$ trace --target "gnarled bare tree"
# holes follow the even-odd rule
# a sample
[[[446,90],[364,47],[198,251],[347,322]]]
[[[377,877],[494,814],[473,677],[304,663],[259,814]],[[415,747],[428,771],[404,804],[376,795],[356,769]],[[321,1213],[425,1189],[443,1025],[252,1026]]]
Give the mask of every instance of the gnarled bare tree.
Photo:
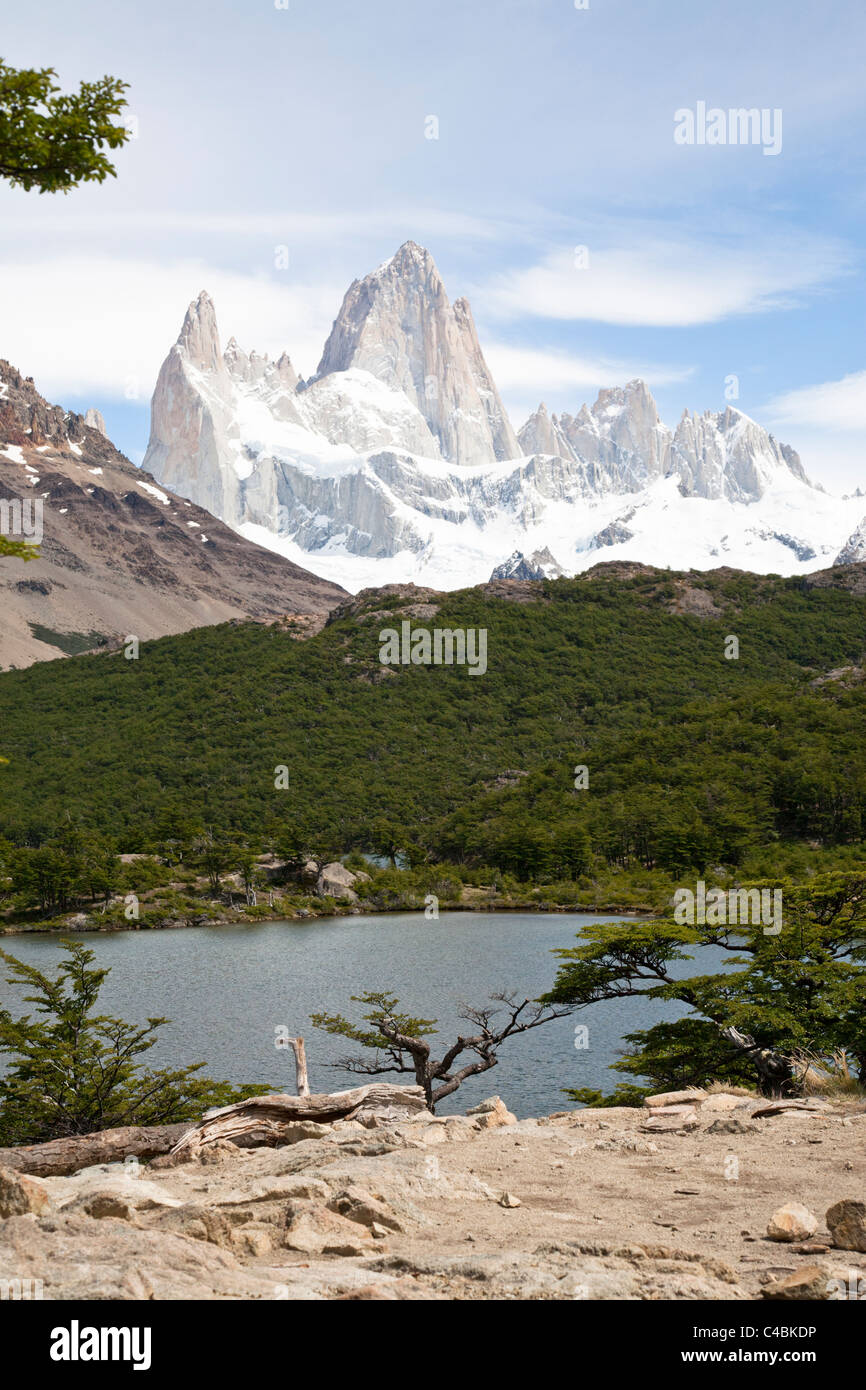
[[[492,994],[490,1005],[479,1007],[462,1004],[458,1016],[471,1025],[471,1031],[460,1035],[439,1058],[433,1058],[427,1038],[436,1032],[436,1020],[416,1018],[400,1011],[398,998],[381,992],[366,992],[351,999],[368,1010],[362,1015],[367,1028],[338,1015],[320,1013],[312,1016],[313,1025],[331,1034],[351,1039],[374,1053],[373,1057],[347,1056],[329,1065],[356,1073],[370,1076],[391,1073],[409,1073],[424,1090],[429,1109],[456,1090],[468,1078],[497,1066],[499,1050],[507,1039],[569,1014],[570,1009],[540,1004],[509,991]]]

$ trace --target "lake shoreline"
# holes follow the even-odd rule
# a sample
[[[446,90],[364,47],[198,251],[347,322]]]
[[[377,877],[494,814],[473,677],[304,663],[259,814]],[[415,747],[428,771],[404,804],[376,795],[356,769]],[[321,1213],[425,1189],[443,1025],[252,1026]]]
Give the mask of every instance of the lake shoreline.
[[[353,997],[367,990],[391,995],[410,1016],[433,1020],[442,1045],[466,1031],[463,1006],[483,1007],[511,990],[532,1001],[553,987],[558,961],[555,952],[576,946],[579,936],[606,914],[477,912],[426,919],[421,911],[258,922],[253,930],[245,924],[220,924],[201,930],[169,930],[158,941],[145,931],[93,932],[67,938],[93,954],[93,969],[108,971],[98,1005],[108,1015],[141,1024],[154,1016],[168,1021],[155,1040],[152,1065],[174,1069],[204,1061],[209,1076],[233,1086],[254,1085],[282,1093],[293,1083],[294,1069],[277,1035],[306,1036],[310,1086],[316,1094],[358,1084],[345,1060],[346,1039],[313,1026],[312,1016],[367,1012]],[[630,1000],[602,1004],[591,1016],[592,1048],[585,1048],[572,1019],[564,1014],[526,1041],[513,1040],[497,1059],[495,1084],[519,1119],[563,1108],[563,1087],[602,1086],[627,1026],[679,1014],[678,1006],[661,1003],[644,1007]],[[67,947],[59,934],[31,932],[0,945],[7,954],[53,979]],[[436,1107],[445,1114],[483,1100],[491,1092],[488,1075],[468,1076],[458,1092]],[[0,968],[0,1009],[22,1014],[21,988]]]
[[[184,918],[170,917],[144,923],[132,920],[125,924],[114,921],[106,925],[99,925],[99,914],[74,914],[76,918],[87,917],[86,923],[72,922],[54,925],[55,919],[30,923],[5,924],[0,930],[0,936],[51,935],[59,937],[92,934],[110,934],[145,931],[167,931],[228,925],[253,925],[278,922],[286,924],[326,919],[363,918],[387,915],[426,915],[423,907],[414,909],[403,906],[388,908],[372,907],[362,908],[352,905],[341,909],[337,906],[318,911],[310,909],[288,914],[277,911],[255,916],[231,910],[216,914],[198,914]],[[656,909],[641,906],[605,905],[544,904],[525,902],[494,902],[440,906],[439,915],[459,913],[530,913],[534,915],[615,914],[630,918],[660,916]]]

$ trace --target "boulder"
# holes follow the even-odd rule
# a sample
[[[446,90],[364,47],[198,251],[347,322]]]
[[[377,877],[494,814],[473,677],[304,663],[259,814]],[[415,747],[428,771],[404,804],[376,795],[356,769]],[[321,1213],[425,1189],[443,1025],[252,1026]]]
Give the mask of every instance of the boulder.
[[[267,1277],[241,1266],[233,1252],[201,1239],[192,1239],[162,1228],[138,1229],[127,1222],[109,1219],[96,1221],[86,1216],[64,1212],[35,1220],[30,1216],[19,1216],[0,1223],[0,1269],[14,1271],[19,1278],[37,1278],[44,1281],[46,1299],[79,1300],[130,1300],[277,1299],[285,1274],[280,1269]]]
[[[403,1227],[386,1204],[361,1187],[351,1186],[338,1192],[326,1205],[329,1210],[337,1213],[351,1221],[372,1229],[376,1225],[397,1232],[402,1231]]]
[[[713,1121],[706,1131],[707,1134],[740,1134],[753,1133],[757,1131],[757,1126],[746,1121],[731,1117],[721,1117]]]
[[[812,1301],[829,1299],[832,1285],[826,1270],[818,1265],[808,1265],[795,1272],[773,1281],[764,1286],[761,1292],[763,1298],[773,1300],[807,1300]]]
[[[213,1144],[209,1145],[197,1155],[196,1161],[203,1166],[215,1166],[230,1161],[236,1160],[243,1152],[240,1146],[226,1140],[216,1140]]]
[[[686,1113],[666,1118],[662,1115],[657,1116],[652,1112],[640,1127],[643,1133],[682,1133],[700,1128],[694,1109],[687,1108]]]
[[[361,1255],[367,1252],[368,1244],[372,1238],[371,1233],[362,1225],[345,1217],[323,1205],[307,1202],[293,1201],[288,1204],[283,1241],[284,1246],[289,1249],[309,1254]]]
[[[810,1210],[798,1202],[789,1202],[775,1211],[767,1227],[767,1235],[769,1239],[782,1242],[792,1242],[806,1239],[813,1235],[818,1225],[817,1219]]]
[[[148,1223],[162,1231],[184,1236],[190,1239],[204,1242],[230,1250],[233,1246],[232,1225],[225,1214],[206,1205],[197,1203],[189,1203],[177,1208],[160,1213],[159,1218]]]
[[[854,1199],[844,1199],[832,1206],[826,1213],[826,1222],[834,1244],[838,1248],[866,1253],[866,1202]]]
[[[51,1210],[53,1205],[48,1190],[39,1180],[0,1166],[0,1218],[6,1218],[33,1213],[38,1215]]]
[[[241,1254],[256,1257],[265,1257],[273,1252],[275,1244],[274,1231],[262,1223],[250,1223],[238,1231],[233,1232],[233,1246]]]
[[[63,1210],[67,1213],[80,1213],[96,1219],[113,1218],[124,1220],[133,1224],[137,1222],[136,1208],[125,1194],[106,1190],[83,1194],[64,1206]]]
[[[698,1088],[676,1091],[649,1096],[644,1098],[644,1107],[651,1109],[673,1106],[686,1105],[693,1105],[705,1098],[706,1092]]]
[[[507,1108],[499,1096],[493,1096],[466,1111],[466,1115],[474,1119],[476,1127],[480,1129],[487,1129],[516,1124],[518,1120]]]
[[[418,1137],[423,1144],[427,1145],[445,1143],[449,1138],[449,1134],[445,1126],[435,1125],[431,1124],[422,1129]]]
[[[353,891],[353,886],[356,881],[356,875],[346,868],[342,863],[335,861],[324,866],[319,874],[316,884],[316,893],[321,896],[329,896],[340,899],[358,900],[357,894]]]
[[[96,1217],[116,1216],[127,1220],[132,1219],[128,1212],[180,1207],[183,1203],[161,1185],[146,1178],[133,1176],[124,1169],[123,1164],[105,1168],[97,1167],[68,1178],[47,1179],[45,1183],[57,1207],[64,1211],[76,1211]]]
[[[752,1112],[752,1118],[770,1118],[781,1115],[801,1114],[806,1115],[826,1113],[829,1108],[828,1102],[819,1098],[810,1098],[806,1099],[793,1099],[773,1101],[756,1109]]]
[[[283,1175],[274,1175],[255,1181],[245,1194],[230,1194],[229,1198],[222,1198],[221,1205],[233,1205],[237,1196],[241,1196],[241,1204],[281,1201],[294,1198],[322,1201],[327,1198],[330,1190],[327,1184],[320,1179],[301,1176]]]
[[[747,1106],[751,1103],[748,1098],[728,1093],[712,1093],[701,1102],[701,1112],[726,1112],[735,1110],[743,1106]]]

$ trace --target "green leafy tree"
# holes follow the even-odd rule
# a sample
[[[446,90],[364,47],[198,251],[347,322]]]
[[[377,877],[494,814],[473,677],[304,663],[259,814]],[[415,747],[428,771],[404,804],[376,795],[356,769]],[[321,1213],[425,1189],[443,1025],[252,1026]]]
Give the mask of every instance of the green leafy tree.
[[[553,846],[553,852],[557,867],[577,878],[588,869],[592,861],[591,841],[587,832],[581,825],[565,822],[555,828]]]
[[[56,82],[54,68],[17,70],[0,60],[0,177],[27,190],[37,188],[41,192],[66,192],[85,182],[100,182],[116,172],[105,151],[119,149],[129,139],[130,131],[116,120],[125,106],[126,83],[108,76],[92,82],[81,82],[78,92],[63,94]]]
[[[0,950],[0,955],[10,968],[8,983],[29,989],[23,1000],[33,1005],[36,1017],[13,1018],[9,1011],[0,1009],[0,1052],[10,1060],[0,1082],[0,1145],[27,1144],[121,1126],[171,1123],[198,1119],[207,1108],[229,1104],[266,1089],[252,1086],[237,1088],[198,1077],[203,1062],[179,1069],[144,1070],[138,1059],[152,1047],[165,1018],[152,1017],[141,1027],[96,1012],[97,998],[109,970],[91,967],[95,954],[78,942],[64,941],[65,952],[55,979]]]
[[[102,837],[96,832],[85,830],[74,822],[67,821],[41,845],[8,849],[6,858],[13,891],[21,895],[26,902],[38,905],[43,913],[66,912],[77,904],[102,897],[108,899],[121,877],[121,865],[117,856]]]
[[[37,904],[43,915],[66,911],[71,904],[74,886],[74,875],[68,860],[61,851],[49,845],[32,848],[28,847],[13,851],[10,856],[10,870],[13,891],[21,894],[25,902]]]
[[[277,856],[286,864],[288,873],[298,874],[311,856],[304,830],[294,822],[279,828],[274,838],[274,849]]]
[[[398,998],[382,992],[367,992],[350,998],[368,1011],[361,1014],[366,1027],[338,1015],[319,1013],[310,1016],[314,1026],[330,1034],[345,1037],[372,1051],[373,1057],[348,1056],[331,1065],[363,1076],[407,1072],[423,1090],[429,1109],[458,1089],[464,1080],[497,1066],[499,1049],[508,1038],[536,1028],[570,1011],[566,1009],[546,1007],[511,993],[492,994],[490,1006],[477,1008],[465,1004],[458,1015],[469,1023],[473,1031],[459,1037],[437,1060],[432,1057],[428,1038],[437,1032],[435,1020],[414,1017],[400,1011]]]
[[[632,1048],[613,1068],[653,1082],[653,1088],[704,1084],[713,1080],[756,1083],[764,1094],[795,1092],[799,1086],[797,1055],[805,1051],[828,1058],[842,1048],[857,1061],[861,1082],[866,1080],[866,903],[866,875],[848,872],[823,875],[804,886],[776,882],[783,895],[783,921],[780,933],[766,933],[762,923],[682,926],[672,920],[595,925],[584,932],[581,945],[555,952],[563,960],[554,987],[541,1001],[580,1009],[606,999],[630,997],[685,1003],[690,1016],[626,1036]],[[693,950],[710,945],[730,953],[729,970],[677,979],[672,970],[676,962],[693,959]],[[589,1093],[574,1091],[572,1097],[586,1101]]]
[[[238,847],[234,852],[234,867],[240,876],[247,903],[252,904],[255,887],[260,885],[261,877],[258,867],[258,849],[247,845]]]
[[[16,844],[41,844],[73,800],[83,822],[139,852],[211,827],[221,838],[262,837],[277,843],[289,813],[309,856],[339,858],[353,847],[371,849],[373,827],[382,816],[436,862],[492,871],[541,884],[573,877],[584,860],[580,842],[566,843],[572,827],[587,830],[592,850],[585,874],[613,884],[617,873],[703,876],[720,865],[745,877],[789,871],[790,853],[799,844],[804,874],[849,846],[851,864],[866,825],[866,683],[843,674],[862,660],[866,597],[832,587],[803,588],[801,577],[748,576],[735,582],[717,574],[676,579],[709,594],[722,616],[703,619],[669,611],[656,576],[555,581],[542,601],[515,604],[470,591],[448,595],[437,620],[451,627],[485,626],[499,654],[482,683],[463,679],[458,671],[395,667],[383,681],[367,623],[336,615],[316,638],[302,644],[265,625],[219,626],[161,639],[149,646],[145,687],[123,659],[45,663],[3,674],[0,689],[3,747],[15,749],[14,765],[4,770],[0,830]],[[290,804],[266,776],[275,728],[303,753],[304,777],[294,781]],[[726,662],[718,656],[735,615],[750,660]],[[591,766],[591,790],[574,789],[572,771],[577,760]],[[475,709],[472,739],[466,734],[468,707]],[[33,711],[39,710],[39,739],[34,743]],[[173,812],[157,834],[157,817]],[[125,794],[132,774],[137,795]]]
[[[194,844],[195,864],[207,877],[211,892],[216,896],[220,891],[222,875],[229,871],[232,865],[232,847],[208,835]]]
[[[402,827],[382,817],[376,821],[372,827],[370,837],[370,844],[374,853],[389,860],[392,867],[396,867],[398,857],[404,849],[408,837],[406,831]]]

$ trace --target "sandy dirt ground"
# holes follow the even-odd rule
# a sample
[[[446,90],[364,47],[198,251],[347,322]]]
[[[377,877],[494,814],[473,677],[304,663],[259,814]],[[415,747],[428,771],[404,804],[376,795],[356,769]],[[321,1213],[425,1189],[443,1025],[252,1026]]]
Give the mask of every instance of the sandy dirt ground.
[[[825,1216],[836,1203],[866,1199],[866,1110],[836,1101],[762,1116],[754,1098],[712,1096],[675,1112],[623,1109],[577,1111],[514,1123],[501,1102],[479,1115],[396,1122],[371,1118],[328,1126],[301,1124],[286,1147],[240,1149],[222,1142],[179,1166],[165,1160],[90,1168],[72,1176],[40,1180],[39,1209],[0,1220],[0,1278],[40,1279],[44,1298],[211,1299],[759,1299],[769,1297],[837,1298],[840,1284],[866,1292],[866,1252],[835,1247]],[[790,1242],[767,1238],[767,1225],[780,1206],[800,1203],[813,1218]]]

